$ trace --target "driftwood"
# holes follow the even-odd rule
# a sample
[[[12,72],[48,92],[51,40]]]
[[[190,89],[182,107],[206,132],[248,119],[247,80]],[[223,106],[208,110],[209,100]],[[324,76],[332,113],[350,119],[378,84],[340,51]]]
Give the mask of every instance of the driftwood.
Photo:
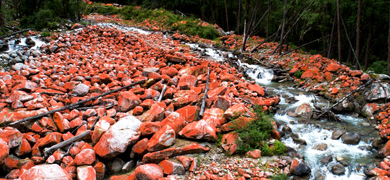
[[[67,140],[61,142],[53,146],[44,149],[44,155],[45,159],[50,156],[53,152],[60,148],[62,148],[73,143],[74,142],[79,140],[90,134],[91,130],[88,130],[84,132]]]
[[[26,29],[14,32],[0,37],[0,39],[11,36],[17,34],[32,30],[31,28],[27,29]]]
[[[146,80],[142,80],[131,84],[117,89],[112,91],[107,92],[97,96],[92,97],[82,101],[72,104],[44,113],[34,116],[26,118],[23,119],[9,124],[11,126],[17,125],[17,124],[25,122],[35,120],[33,119],[41,118],[54,113],[57,112],[65,110],[70,109],[70,110],[76,108],[81,105],[87,102],[92,101],[110,94],[118,92],[124,89],[126,89],[139,84],[143,84],[145,81]]]
[[[205,109],[206,105],[207,93],[209,88],[210,70],[210,63],[208,67],[207,78],[206,85],[204,94],[201,107],[199,115],[202,119]]]
[[[369,85],[375,80],[373,79],[368,80],[365,84],[364,84],[360,86],[359,87],[348,94],[341,99],[330,107],[326,108],[324,108],[326,109],[322,111],[324,112],[315,118],[318,119],[320,118],[324,115],[328,113],[328,114],[333,115],[331,114],[335,115],[334,114],[331,110],[333,108],[344,101],[346,99],[355,93],[359,91]]]

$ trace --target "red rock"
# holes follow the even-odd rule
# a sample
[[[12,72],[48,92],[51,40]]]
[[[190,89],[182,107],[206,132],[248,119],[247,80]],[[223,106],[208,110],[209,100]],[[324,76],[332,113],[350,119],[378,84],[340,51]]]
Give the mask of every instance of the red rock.
[[[358,77],[362,75],[363,74],[362,71],[358,70],[351,70],[350,73],[351,76],[354,77]]]
[[[143,108],[148,109],[152,108],[151,107],[154,103],[155,102],[151,99],[147,99],[143,101],[140,106]]]
[[[8,145],[10,149],[11,148],[17,147],[22,144],[22,133],[18,130],[14,128],[10,127],[7,127],[2,130],[0,128],[0,139],[4,140]]]
[[[160,122],[143,122],[140,127],[140,129],[142,136],[149,136],[155,134],[161,127]]]
[[[379,152],[379,154],[383,154],[381,155],[386,156],[390,155],[390,141],[387,141],[385,145]]]
[[[72,179],[70,175],[58,165],[56,164],[44,164],[40,165],[37,165],[24,172],[19,178],[22,180],[41,179],[47,179],[70,180]]]
[[[248,151],[246,154],[247,157],[255,158],[256,159],[261,157],[261,151],[258,149],[256,149],[252,151]]]
[[[76,29],[82,28],[86,27],[78,23],[76,23],[72,25],[71,29],[73,30]]]
[[[89,86],[88,86],[84,84],[79,84],[75,86],[72,91],[72,94],[74,94],[78,96],[86,96],[88,94],[89,90]]]
[[[24,81],[20,84],[19,89],[27,92],[34,92],[35,90],[38,86],[36,83],[29,81]]]
[[[159,163],[159,165],[162,169],[165,175],[166,174],[168,175],[173,174],[184,175],[185,171],[184,166],[181,164],[171,161],[167,160],[163,160],[163,161]]]
[[[197,102],[199,100],[199,96],[198,95],[195,91],[191,90],[180,90],[174,95],[173,102],[172,102],[175,108],[179,108],[189,104],[192,103]]]
[[[97,143],[102,135],[110,128],[110,122],[105,121],[107,120],[101,119],[95,124],[95,126],[93,132],[91,136],[92,143]]]
[[[25,139],[22,139],[21,145],[19,145],[15,151],[15,154],[18,156],[22,156],[31,152],[32,150],[30,143]],[[1,153],[1,149],[0,151]],[[0,161],[1,163],[1,159]]]
[[[136,143],[133,147],[133,152],[137,154],[143,155],[146,151],[147,153],[146,149],[147,151],[147,145],[149,141],[147,138],[145,138],[141,140]]]
[[[7,179],[18,179],[20,173],[21,173],[19,169],[14,169],[12,170],[6,175]]]
[[[113,80],[110,75],[106,74],[99,74],[99,77],[100,83],[108,84],[112,82]]]
[[[231,74],[227,73],[223,73],[221,76],[221,80],[224,81],[228,81],[233,82],[235,78],[235,76]]]
[[[143,107],[141,106],[136,106],[133,110],[133,115],[141,115],[143,112]]]
[[[135,170],[135,180],[158,180],[158,179],[163,177],[163,171],[158,165],[154,164],[145,164],[138,166]]]
[[[263,88],[257,84],[248,84],[248,89],[252,91],[252,92],[256,92],[259,96],[264,96],[265,94],[265,92]]]
[[[327,71],[332,72],[337,72],[341,67],[339,64],[335,63],[331,63],[330,65],[329,63],[326,69]]]
[[[249,124],[254,120],[256,119],[252,118],[244,117],[240,117],[238,118],[223,125],[222,124],[221,130],[225,132],[226,132],[239,129],[240,128],[245,127]]]
[[[219,108],[225,111],[226,110],[230,107],[231,107],[231,101],[229,100],[225,97],[217,97],[215,101],[213,103],[213,108]]]
[[[164,117],[164,108],[160,106],[157,104],[153,104],[151,108],[146,112],[144,113],[140,116],[137,118],[143,122],[161,121]]]
[[[176,153],[174,154],[178,155],[189,154],[198,153],[202,153],[206,152],[210,150],[210,148],[208,148],[198,144],[199,143],[191,143],[191,144],[184,146],[186,147],[178,148],[176,149]]]
[[[371,79],[369,75],[367,73],[363,73],[360,78],[362,81],[366,81],[370,79]]]
[[[302,79],[313,78],[315,78],[313,77],[319,75],[319,70],[316,68],[311,68],[313,69],[309,69],[304,72],[301,76],[300,78]]]
[[[0,112],[0,124],[3,123],[9,123],[13,122],[29,117],[37,115],[48,112],[48,111],[46,108],[44,109],[29,111],[23,111],[11,112],[7,107]]]
[[[240,103],[232,106],[225,111],[224,116],[226,118],[234,118],[238,116],[243,116],[252,117],[255,115],[247,109],[244,104]]]
[[[180,131],[179,135],[190,139],[194,139],[199,140],[201,139],[211,141],[215,141],[217,140],[216,129],[214,125],[210,125],[209,123],[204,120],[199,120],[201,121],[196,121],[191,123],[187,125]]]
[[[194,172],[197,168],[198,160],[197,158],[194,158],[190,166],[189,170],[190,172]]]
[[[96,178],[99,180],[103,179],[105,174],[105,165],[101,162],[99,162],[95,164],[94,168],[96,172]]]
[[[191,167],[190,166],[192,161],[192,158],[190,158],[187,156],[178,156],[177,158],[182,164],[186,171],[187,170]]]
[[[224,111],[222,109],[218,108],[209,108],[211,109],[206,109],[203,115],[203,119],[207,122],[216,126],[217,127],[219,127],[226,122],[226,119],[224,117]]]
[[[124,91],[126,92],[122,92],[119,94],[118,107],[118,111],[124,112],[128,111],[141,104],[141,102],[140,98],[133,93],[134,92],[128,91]]]
[[[390,166],[384,162],[380,162],[379,167],[380,168],[388,171],[389,169],[390,171]]]
[[[80,180],[96,180],[96,170],[91,166],[80,166],[78,167],[77,168],[77,179]]]
[[[214,100],[218,97],[216,96],[223,95],[224,95],[227,89],[227,88],[222,86],[220,87],[219,87],[212,89],[207,92],[207,95],[209,99]]]
[[[5,160],[9,154],[10,147],[9,149],[8,143],[1,138],[0,139],[0,165],[4,163],[5,161]]]
[[[60,112],[56,112],[55,114],[54,112],[53,119],[54,121],[57,127],[57,128],[60,132],[64,132],[63,122],[65,119],[65,118]]]
[[[198,106],[187,106],[182,108],[181,108],[176,111],[175,112],[179,113],[181,118],[187,122],[192,122],[197,120],[198,118],[198,116],[200,109]]]
[[[127,148],[129,146],[133,145],[138,139],[140,135],[139,130],[141,123],[138,119],[133,116],[127,116],[120,119],[117,123],[110,127],[110,128],[107,132],[103,134],[98,143],[94,146],[94,150],[96,154],[103,158],[110,159],[124,152]]]
[[[178,70],[176,68],[172,67],[168,68],[167,70],[163,71],[163,74],[165,74],[171,77],[171,78],[178,74]]]
[[[239,137],[238,133],[232,132],[228,133],[223,135],[223,136],[221,145],[223,149],[231,155],[236,151],[238,147],[237,142],[239,138]]]
[[[18,90],[14,91],[13,91],[11,95],[6,100],[7,103],[12,103],[18,101],[25,102],[31,100],[35,99],[34,98],[34,97],[25,92],[21,91],[16,91]]]
[[[176,151],[177,150],[173,147],[159,151],[148,153],[144,155],[142,160],[144,164],[145,163],[157,163],[165,159],[166,158],[173,156]]]
[[[374,174],[376,176],[386,176],[390,175],[390,173],[387,171],[379,168],[375,168],[371,170],[370,173],[370,174]]]
[[[147,150],[150,152],[156,151],[169,147],[173,145],[175,141],[176,135],[175,131],[168,125],[159,129],[152,137],[149,141],[147,145]]]
[[[161,120],[160,126],[169,126],[176,132],[174,133],[179,133],[186,124],[187,123],[182,117],[179,113],[175,112],[173,112],[169,114],[169,116],[162,121]],[[188,107],[187,105],[186,107]]]
[[[378,106],[379,107],[377,103],[368,103],[364,105],[361,111],[364,116],[374,116],[374,114],[379,110]]]
[[[338,88],[332,88],[331,91],[331,93],[335,95],[336,94],[340,91],[339,90]]]
[[[312,111],[312,109],[309,103],[304,103],[302,104],[298,107],[295,109],[295,112],[298,116],[303,115],[307,115],[311,113]]]
[[[61,142],[62,138],[62,134],[57,132],[54,132],[49,134],[43,138],[42,137],[40,142],[35,144],[34,147],[36,146],[40,148],[51,146],[57,144]]]
[[[196,86],[197,82],[197,78],[195,76],[191,75],[183,75],[180,79],[178,85],[179,89],[184,90],[190,90],[190,87]]]
[[[92,165],[96,160],[96,158],[94,150],[90,149],[85,149],[80,152],[80,153],[76,155],[73,161],[77,166],[86,165]]]

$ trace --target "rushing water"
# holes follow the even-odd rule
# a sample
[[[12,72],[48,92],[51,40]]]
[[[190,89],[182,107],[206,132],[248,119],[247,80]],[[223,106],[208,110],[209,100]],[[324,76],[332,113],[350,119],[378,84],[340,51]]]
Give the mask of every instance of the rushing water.
[[[312,171],[310,179],[316,179],[321,176],[325,179],[330,180],[337,179],[365,179],[363,168],[358,168],[372,162],[373,158],[373,152],[365,150],[371,147],[371,142],[367,140],[370,136],[370,132],[375,130],[371,127],[363,127],[359,124],[365,121],[363,118],[356,118],[351,115],[343,114],[337,115],[344,121],[340,122],[330,122],[326,120],[317,121],[310,119],[305,119],[311,123],[303,124],[297,122],[305,118],[296,118],[288,116],[285,111],[299,106],[304,103],[309,103],[313,108],[313,99],[318,100],[317,104],[325,106],[329,106],[328,102],[320,97],[315,96],[311,94],[291,88],[288,83],[272,83],[271,80],[273,75],[271,71],[263,67],[255,65],[240,64],[249,67],[246,73],[258,83],[266,86],[268,92],[280,95],[281,101],[279,105],[280,111],[273,116],[276,120],[285,124],[291,128],[292,132],[298,135],[300,139],[306,140],[307,145],[303,146],[295,143],[291,137],[284,138],[283,141],[288,147],[296,148],[298,152],[304,156],[306,161],[311,168]],[[332,128],[341,128],[346,128],[347,132],[355,132],[363,135],[362,140],[356,145],[349,145],[342,143],[341,139],[332,141],[331,136],[333,131]],[[341,158],[349,163],[345,170],[345,174],[340,176],[332,174],[330,167],[337,163],[336,157]],[[333,160],[326,166],[320,163],[321,158],[329,155],[333,156]],[[313,146],[324,143],[327,144],[327,149],[324,151],[317,150],[312,148]],[[294,97],[297,102],[290,104],[285,101],[289,97]]]
[[[9,53],[14,52],[18,50],[22,49],[27,46],[29,46],[26,43],[27,38],[23,37],[24,38],[16,39],[15,39],[8,41],[8,50],[4,52]],[[31,40],[35,42],[35,45],[30,49],[37,49],[43,45],[43,44],[47,44],[41,40],[36,36],[30,36]]]

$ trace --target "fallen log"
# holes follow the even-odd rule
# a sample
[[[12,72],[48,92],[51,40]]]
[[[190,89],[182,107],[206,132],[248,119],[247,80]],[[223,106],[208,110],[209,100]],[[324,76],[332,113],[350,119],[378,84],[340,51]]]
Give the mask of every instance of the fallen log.
[[[0,39],[10,36],[21,33],[32,30],[31,28],[27,29],[26,29],[14,32],[0,37]]]
[[[199,114],[200,118],[203,118],[203,116],[205,109],[206,104],[207,94],[209,87],[210,71],[210,63],[208,66],[207,78],[205,90],[203,98],[201,107],[200,112]]]
[[[165,84],[161,92],[160,96],[158,100],[158,102],[162,102],[161,101],[165,92],[167,88],[167,87]]]
[[[91,130],[88,130],[80,134],[69,139],[59,143],[48,148],[45,148],[44,151],[44,159],[48,158],[50,155],[58,149],[66,146],[72,144],[72,143],[81,139],[90,134]]]
[[[9,124],[11,126],[13,126],[24,122],[31,121],[35,119],[44,117],[48,115],[53,114],[56,112],[62,111],[64,110],[71,109],[69,110],[76,108],[81,105],[87,102],[92,101],[110,94],[118,92],[124,89],[126,89],[139,84],[143,84],[145,81],[146,80],[142,80],[137,82],[136,82],[126,86],[116,89],[112,91],[107,92],[97,96],[92,97],[82,101],[59,108],[54,110],[48,111],[48,112],[26,118],[20,120]]]

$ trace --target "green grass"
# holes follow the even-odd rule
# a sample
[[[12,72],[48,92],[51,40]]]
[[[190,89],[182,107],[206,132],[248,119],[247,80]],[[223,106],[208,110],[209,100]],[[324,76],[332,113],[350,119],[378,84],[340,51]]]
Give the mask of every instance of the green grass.
[[[304,72],[300,70],[299,70],[295,72],[294,75],[295,77],[300,78]]]
[[[289,179],[289,176],[285,174],[277,174],[279,175],[274,175],[272,176],[272,180],[285,180]]]

